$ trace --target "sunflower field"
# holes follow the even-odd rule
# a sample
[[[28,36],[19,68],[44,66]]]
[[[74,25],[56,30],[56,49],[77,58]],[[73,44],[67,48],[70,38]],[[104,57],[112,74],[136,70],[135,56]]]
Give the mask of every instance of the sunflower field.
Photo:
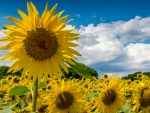
[[[27,15],[19,9],[17,9],[18,14],[20,15],[21,19],[10,16],[5,17],[12,22],[12,25],[6,24],[3,25],[4,31],[3,29],[4,37],[0,37],[0,41],[5,45],[0,46],[0,50],[7,51],[5,55],[0,58],[0,61],[7,60],[13,63],[6,73],[18,73],[21,69],[21,77],[15,76],[15,74],[11,74],[0,79],[0,113],[150,113],[150,82],[148,77],[141,73],[137,75],[136,80],[133,81],[129,80],[120,79],[118,74],[111,76],[105,74],[100,78],[98,79],[90,74],[88,70],[88,67],[81,63],[77,62],[77,58],[82,56],[74,47],[78,47],[77,40],[82,38],[75,30],[77,28],[73,28],[67,29],[66,27],[72,19],[67,20],[69,15],[62,16],[64,9],[56,14],[56,11],[58,4],[55,4],[50,10],[47,2],[42,15],[40,15],[35,5],[31,2],[27,2]],[[68,74],[69,73],[68,68],[75,70],[83,78],[79,79],[71,78],[73,79],[62,79],[64,76],[64,72]]]
[[[120,79],[117,74],[112,76],[110,78],[108,74],[104,74],[101,78],[97,79],[93,76],[93,80],[88,79],[83,76],[81,80],[77,79],[68,80],[64,81],[63,79],[59,79],[55,77],[47,79],[46,83],[40,82],[38,89],[37,104],[36,109],[36,113],[93,113],[149,113],[150,99],[150,85],[149,78],[141,73],[139,73],[135,81]],[[28,81],[28,74],[23,77],[24,78],[10,75],[0,80],[0,113],[31,113],[32,105],[32,93],[33,80]]]

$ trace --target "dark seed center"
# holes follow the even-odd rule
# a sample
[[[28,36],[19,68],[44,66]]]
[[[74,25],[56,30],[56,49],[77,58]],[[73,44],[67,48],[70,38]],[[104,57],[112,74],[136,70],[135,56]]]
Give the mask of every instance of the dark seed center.
[[[143,89],[141,94],[140,103],[142,107],[146,107],[150,106],[150,89],[144,88],[146,89]]]
[[[52,32],[47,30],[43,28],[36,28],[35,30],[29,31],[28,32],[26,39],[25,38],[24,43],[25,49],[28,55],[36,60],[40,60],[42,61],[48,59],[46,58],[51,58],[56,52],[58,48],[58,44],[56,36]]]
[[[104,95],[102,99],[103,103],[107,104],[105,105],[110,105],[111,104],[115,101],[116,97],[116,93],[114,89],[108,89],[104,94]]]
[[[72,105],[74,101],[74,96],[70,93],[66,91],[59,93],[56,101],[56,106],[60,109],[66,109],[72,106]]]

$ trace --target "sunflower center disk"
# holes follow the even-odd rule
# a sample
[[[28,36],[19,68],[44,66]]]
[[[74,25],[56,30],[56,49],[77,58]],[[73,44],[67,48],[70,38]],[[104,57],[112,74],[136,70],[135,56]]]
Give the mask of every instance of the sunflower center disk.
[[[72,107],[72,105],[74,101],[74,96],[70,93],[66,91],[64,91],[60,93],[59,92],[58,97],[56,103],[57,108],[62,109],[68,109],[71,105]]]
[[[46,58],[51,58],[51,56],[53,56],[56,52],[58,48],[58,44],[56,36],[51,32],[46,30],[47,29],[41,28],[36,28],[35,30],[29,31],[28,32],[26,39],[24,41],[25,49],[28,55],[34,59],[36,60],[40,60],[42,61],[48,59]]]
[[[150,106],[150,89],[144,89],[141,94],[140,103],[142,107],[146,107]]]
[[[103,103],[107,105],[110,105],[115,101],[116,97],[116,93],[114,89],[108,89],[104,94],[102,100]]]

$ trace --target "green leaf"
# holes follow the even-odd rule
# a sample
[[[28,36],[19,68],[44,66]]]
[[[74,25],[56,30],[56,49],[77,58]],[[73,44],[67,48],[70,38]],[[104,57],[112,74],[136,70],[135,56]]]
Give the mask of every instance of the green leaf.
[[[43,82],[40,82],[39,86],[37,87],[40,88],[45,88],[46,86],[47,85]]]
[[[132,105],[130,104],[126,104],[122,106],[122,111],[125,113],[132,113],[131,109]]]
[[[0,113],[13,113],[12,108],[13,108],[19,103],[15,103],[15,104],[8,106],[3,106],[2,109],[4,110],[0,110]]]
[[[30,91],[31,90],[24,86],[17,86],[13,88],[9,91],[9,94],[16,95],[20,96]]]
[[[93,76],[88,72],[88,68],[85,64],[76,62],[73,60],[73,61],[76,65],[71,64],[66,62],[69,66],[70,64],[70,67],[76,71],[76,73],[86,78],[88,78],[92,80],[95,80],[91,77]]]
[[[92,98],[100,93],[98,92],[94,92],[86,96]]]
[[[126,97],[130,97],[132,95],[130,93],[126,93],[125,95]]]

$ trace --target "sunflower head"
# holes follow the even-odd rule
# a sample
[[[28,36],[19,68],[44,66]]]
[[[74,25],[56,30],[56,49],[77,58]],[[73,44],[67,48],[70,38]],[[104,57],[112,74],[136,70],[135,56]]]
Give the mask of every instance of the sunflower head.
[[[104,83],[103,85],[106,85],[101,88],[99,88],[100,93],[95,99],[94,97],[95,103],[93,106],[93,110],[95,110],[95,112],[110,113],[116,113],[123,103],[125,99],[123,87],[123,81],[120,80],[118,76],[117,74],[116,76],[112,77],[109,79],[109,83],[108,84]]]
[[[106,73],[104,73],[103,78],[107,79],[108,78],[108,74]]]
[[[84,102],[84,99],[81,97],[84,95],[80,88],[79,83],[75,83],[72,81],[65,81],[67,82],[62,81],[58,86],[57,82],[53,87],[54,88],[51,92],[50,95],[46,95],[45,99],[49,105],[47,109],[46,108],[46,113],[53,112],[64,112],[66,113],[74,111],[75,112],[79,112],[80,108],[80,106],[79,106],[81,101]]]
[[[104,94],[102,100],[103,103],[107,105],[110,105],[114,103],[117,96],[117,94],[115,90],[113,89],[107,89],[107,90]]]
[[[150,89],[146,88],[142,89],[140,101],[141,107],[146,107],[150,106]]]
[[[129,79],[125,82],[128,84],[131,84],[132,81]]]
[[[4,37],[0,38],[0,41],[7,41],[8,45],[0,46],[0,50],[10,50],[10,52],[1,58],[0,57],[0,61],[10,58],[10,61],[15,61],[13,65],[9,68],[8,72],[12,72],[10,71],[16,72],[22,69],[23,69],[22,75],[25,76],[28,72],[28,79],[32,79],[30,78],[33,77],[33,84],[35,81],[37,77],[38,79],[39,83],[43,76],[45,83],[49,76],[51,77],[55,76],[60,79],[63,74],[61,69],[62,69],[67,73],[68,73],[68,69],[66,63],[75,64],[72,60],[72,59],[76,59],[75,55],[80,56],[82,55],[72,48],[78,46],[78,44],[76,44],[72,41],[79,39],[80,38],[79,34],[72,32],[76,29],[75,28],[71,29],[65,29],[65,28],[70,20],[65,21],[68,17],[68,15],[62,16],[61,16],[64,11],[65,10],[58,12],[60,13],[55,14],[56,9],[58,4],[56,4],[50,11],[47,2],[44,11],[40,17],[39,13],[35,5],[31,2],[27,2],[27,9],[28,15],[19,9],[17,10],[22,19],[21,20],[10,16],[7,16],[8,19],[14,23],[14,25],[3,25],[9,30],[3,32],[7,35]]]
[[[20,78],[16,77],[15,75],[12,80],[12,83],[17,84],[20,82]]]
[[[70,92],[64,91],[60,93],[59,93],[57,97],[56,103],[56,107],[58,107],[60,109],[66,109],[72,106],[74,101],[74,97]]]
[[[58,48],[58,44],[57,39],[54,33],[49,30],[47,30],[44,28],[37,28],[27,32],[27,36],[25,40],[24,41],[25,51],[26,49],[27,55],[28,55],[32,58],[36,60],[40,60],[42,61],[52,57],[56,52]]]
[[[143,75],[144,74],[141,73],[137,74],[137,78],[141,79]]]
[[[134,103],[133,111],[138,111],[140,109],[143,111],[141,112],[148,113],[150,110],[150,85],[149,81],[145,81],[147,80],[143,81],[136,85],[134,88],[135,94],[134,92],[133,105]]]
[[[6,77],[8,78],[7,79],[8,81],[12,79],[14,77],[10,75]]]

